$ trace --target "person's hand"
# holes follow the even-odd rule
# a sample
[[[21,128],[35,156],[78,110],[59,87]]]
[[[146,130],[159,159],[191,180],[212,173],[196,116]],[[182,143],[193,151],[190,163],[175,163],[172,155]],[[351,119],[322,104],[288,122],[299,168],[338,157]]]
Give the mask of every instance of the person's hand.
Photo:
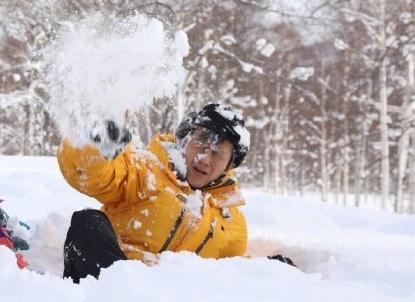
[[[98,122],[94,124],[90,132],[90,136],[93,144],[97,147],[103,156],[107,159],[112,159],[122,152],[126,144],[127,144],[131,141],[132,137],[131,133],[125,128],[120,129],[120,128],[114,121],[110,120],[106,120],[106,121],[99,123]]]

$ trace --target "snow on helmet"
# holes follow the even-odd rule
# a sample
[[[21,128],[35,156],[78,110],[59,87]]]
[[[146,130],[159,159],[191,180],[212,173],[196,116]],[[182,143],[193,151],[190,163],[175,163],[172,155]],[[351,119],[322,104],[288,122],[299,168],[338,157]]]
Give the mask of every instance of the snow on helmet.
[[[218,135],[222,139],[228,140],[232,143],[234,148],[233,153],[233,163],[235,168],[239,166],[243,161],[249,149],[250,141],[250,134],[245,125],[244,119],[241,113],[232,106],[212,103],[207,105],[199,112],[191,112],[184,117],[177,129],[175,134],[178,139],[182,139],[190,133],[199,128],[204,128],[209,130]]]

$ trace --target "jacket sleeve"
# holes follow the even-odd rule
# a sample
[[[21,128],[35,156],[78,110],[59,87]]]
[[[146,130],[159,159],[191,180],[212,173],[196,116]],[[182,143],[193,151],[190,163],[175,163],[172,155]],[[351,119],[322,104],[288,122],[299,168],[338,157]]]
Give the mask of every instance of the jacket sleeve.
[[[221,252],[220,258],[228,257],[241,256],[245,254],[247,246],[247,226],[245,218],[242,212],[239,211],[237,207],[232,207],[228,210],[230,210],[230,216],[228,224],[227,222],[227,227],[231,238],[225,249],[224,248]]]
[[[95,198],[99,201],[104,204],[119,202],[123,200],[127,201],[132,199],[136,200],[137,192],[140,186],[140,178],[137,170],[131,160],[127,150],[125,151],[112,160],[107,160],[103,158],[97,149],[92,146],[88,146],[81,148],[74,147],[69,141],[65,140],[59,149],[57,157],[61,172],[68,183],[74,188],[80,192]]]

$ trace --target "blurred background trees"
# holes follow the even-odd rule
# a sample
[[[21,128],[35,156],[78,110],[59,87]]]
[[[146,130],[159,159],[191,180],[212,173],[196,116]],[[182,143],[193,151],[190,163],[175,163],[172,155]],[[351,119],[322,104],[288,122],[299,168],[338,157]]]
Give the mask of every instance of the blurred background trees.
[[[171,27],[186,30],[192,51],[185,61],[188,73],[174,100],[160,102],[136,115],[135,123],[142,125],[139,134],[144,144],[156,133],[173,131],[184,113],[200,109],[207,102],[231,103],[245,114],[251,134],[251,151],[245,163],[238,171],[242,183],[282,195],[319,193],[322,200],[359,206],[373,205],[401,212],[415,213],[415,140],[414,121],[415,97],[415,0],[345,0],[284,1],[270,0],[191,0],[154,2],[137,0],[56,0],[28,1],[0,0],[0,154],[54,155],[61,140],[47,111],[47,94],[43,88],[41,51],[53,33],[53,29],[63,22],[71,22],[72,16],[81,17],[96,11],[109,11],[124,14],[146,13],[158,17]]]

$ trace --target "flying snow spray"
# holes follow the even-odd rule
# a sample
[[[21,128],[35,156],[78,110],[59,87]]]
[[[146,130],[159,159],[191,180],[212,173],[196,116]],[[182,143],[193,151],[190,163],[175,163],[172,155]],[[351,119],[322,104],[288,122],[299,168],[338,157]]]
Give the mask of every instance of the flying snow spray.
[[[120,124],[124,123],[126,111],[134,112],[143,107],[151,104],[154,99],[171,98],[177,91],[177,86],[184,77],[183,57],[187,56],[189,49],[186,34],[182,31],[172,32],[166,29],[160,20],[140,15],[132,17],[122,18],[98,14],[74,23],[65,23],[44,52],[46,66],[45,77],[50,98],[48,104],[49,111],[57,124],[62,136],[79,146],[87,144],[89,139],[88,129],[98,121],[113,120]]]

